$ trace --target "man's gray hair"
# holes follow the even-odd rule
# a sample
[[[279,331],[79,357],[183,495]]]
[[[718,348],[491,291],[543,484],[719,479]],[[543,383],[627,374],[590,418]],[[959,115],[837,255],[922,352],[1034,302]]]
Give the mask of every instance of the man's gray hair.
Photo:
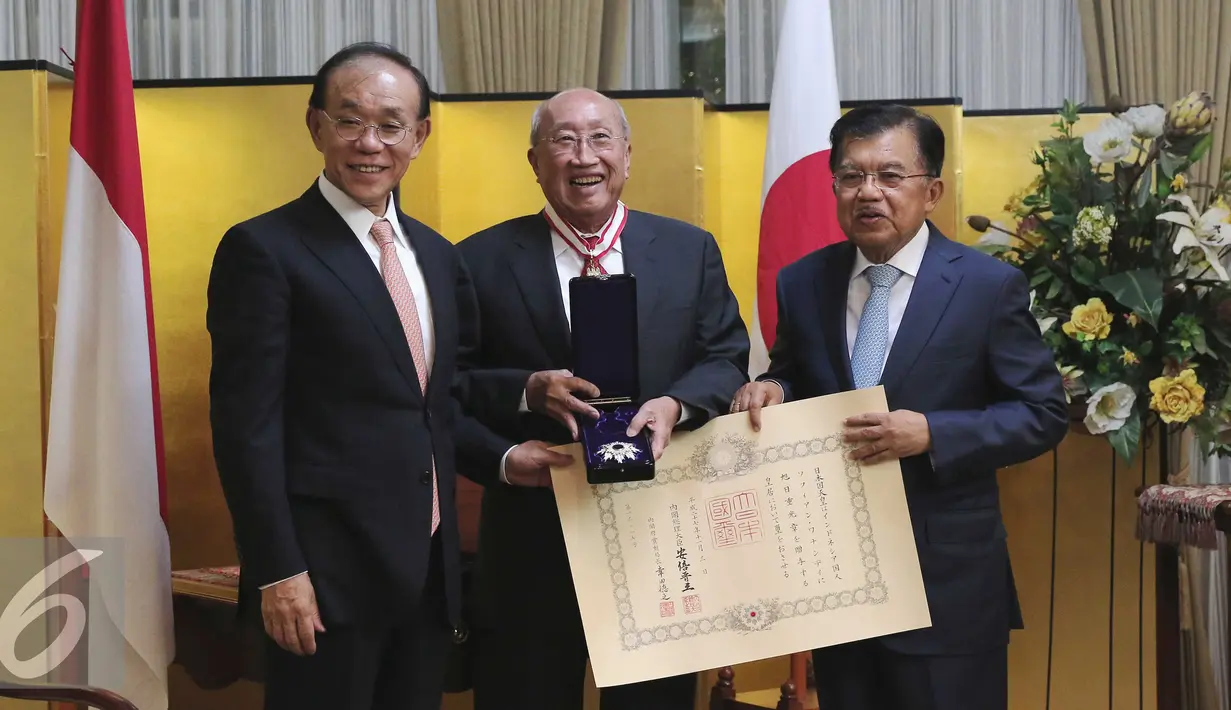
[[[576,91],[582,89],[570,89],[560,92],[541,102],[533,112],[529,138],[531,148],[536,145],[543,115],[549,102],[559,96],[570,91]],[[596,91],[614,105],[617,109],[621,124],[621,129],[626,140],[631,139],[631,128],[623,108],[619,102]]]

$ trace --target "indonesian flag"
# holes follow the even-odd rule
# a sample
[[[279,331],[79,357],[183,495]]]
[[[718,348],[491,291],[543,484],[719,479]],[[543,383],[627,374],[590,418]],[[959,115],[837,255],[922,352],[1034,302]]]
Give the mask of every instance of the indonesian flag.
[[[144,710],[167,709],[167,668],[174,655],[168,537],[163,517],[165,508],[161,424],[146,229],[131,72],[123,0],[81,0],[78,5],[75,79],[54,346],[44,501],[46,516],[78,550],[92,538],[117,540],[122,544],[123,598],[102,589],[103,609],[91,609],[91,614],[106,613],[125,639],[125,678],[122,687],[110,687]]]
[[[828,162],[830,151],[828,132],[840,115],[840,107],[829,0],[788,0],[782,20],[771,99],[764,169],[756,296],[751,337],[750,377],[756,378],[769,367],[768,349],[773,345],[777,324],[776,279],[780,269],[818,248],[845,239],[836,220],[836,204]]]

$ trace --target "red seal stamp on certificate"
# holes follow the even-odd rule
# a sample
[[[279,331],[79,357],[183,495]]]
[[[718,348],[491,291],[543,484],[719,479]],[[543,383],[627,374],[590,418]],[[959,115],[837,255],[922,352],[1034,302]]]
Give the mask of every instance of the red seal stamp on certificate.
[[[757,495],[754,489],[708,499],[706,505],[714,546],[719,549],[757,542],[763,538],[763,531],[760,510],[758,506]]]

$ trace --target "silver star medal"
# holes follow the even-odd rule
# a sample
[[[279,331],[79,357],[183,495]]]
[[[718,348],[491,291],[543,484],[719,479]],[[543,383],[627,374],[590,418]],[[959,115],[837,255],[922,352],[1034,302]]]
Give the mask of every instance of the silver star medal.
[[[639,448],[632,444],[627,442],[610,442],[600,446],[596,454],[601,457],[604,462],[611,462],[622,463],[626,460],[631,461],[635,460],[640,453]]]

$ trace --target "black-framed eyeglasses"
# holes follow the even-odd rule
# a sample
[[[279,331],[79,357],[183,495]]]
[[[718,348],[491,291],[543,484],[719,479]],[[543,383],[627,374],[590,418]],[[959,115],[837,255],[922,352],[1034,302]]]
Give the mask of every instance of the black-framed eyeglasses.
[[[390,122],[379,124],[368,124],[357,118],[351,117],[333,118],[324,109],[318,109],[334,124],[337,135],[342,139],[348,141],[357,141],[366,133],[369,128],[375,129],[377,136],[382,143],[389,146],[397,145],[404,140],[409,130],[407,126],[397,123]]]
[[[598,131],[582,136],[567,133],[563,133],[544,138],[541,142],[546,143],[550,151],[557,154],[574,154],[582,144],[587,144],[594,153],[602,153],[613,149],[624,136],[616,136],[606,131]]]
[[[834,174],[834,182],[838,187],[848,190],[855,190],[865,184],[869,176],[873,178],[873,185],[881,189],[895,189],[899,187],[908,179],[921,177],[928,178],[936,177],[930,173],[914,174],[905,174],[895,171],[878,171],[868,172],[857,170],[840,170]]]

